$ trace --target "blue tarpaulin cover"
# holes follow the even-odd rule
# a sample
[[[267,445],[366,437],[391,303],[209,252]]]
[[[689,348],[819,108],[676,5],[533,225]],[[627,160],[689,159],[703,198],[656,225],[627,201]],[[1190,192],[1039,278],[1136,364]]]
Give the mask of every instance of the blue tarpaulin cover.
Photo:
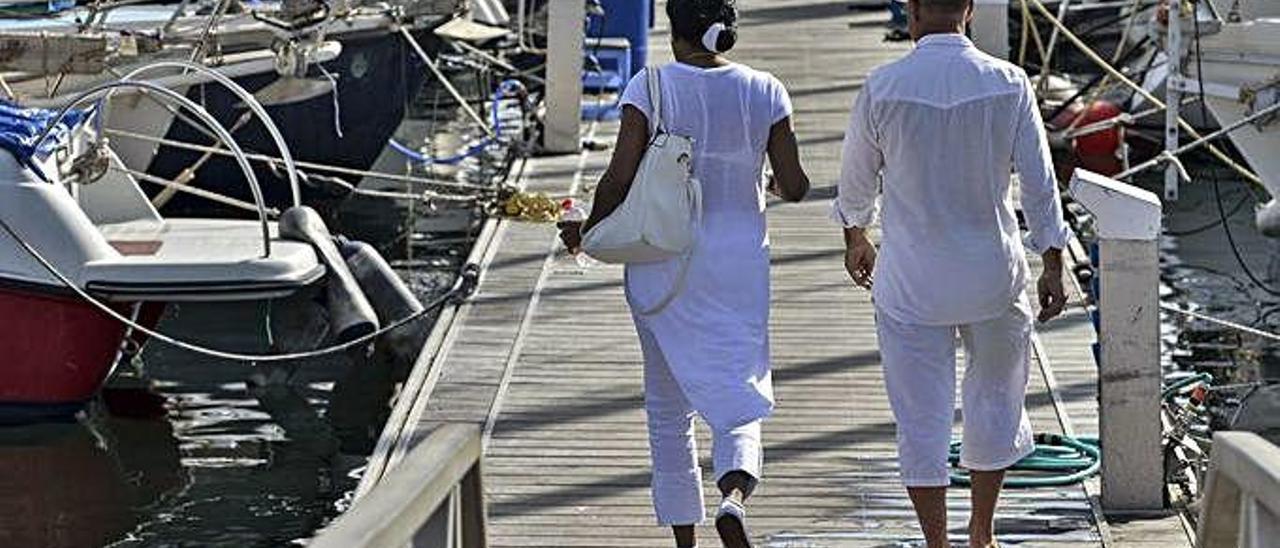
[[[12,153],[20,162],[33,170],[43,179],[48,180],[34,161],[42,160],[59,147],[67,142],[72,130],[88,117],[85,111],[74,110],[68,113],[42,144],[36,149],[36,141],[44,130],[57,117],[57,111],[45,109],[25,108],[8,101],[0,100],[0,147]]]

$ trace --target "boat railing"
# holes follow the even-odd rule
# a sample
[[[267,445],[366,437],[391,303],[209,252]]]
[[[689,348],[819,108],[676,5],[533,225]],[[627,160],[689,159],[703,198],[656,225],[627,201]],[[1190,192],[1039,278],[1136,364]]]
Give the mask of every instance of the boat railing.
[[[245,176],[253,197],[263,237],[263,257],[271,257],[271,236],[267,210],[264,197],[260,183],[245,153],[228,130],[214,117],[202,107],[184,95],[173,90],[148,81],[122,80],[98,85],[78,94],[61,108],[42,133],[35,139],[31,148],[38,150],[73,109],[107,96],[116,90],[124,88],[135,88],[158,95],[175,103],[193,114],[213,132],[217,138],[223,142],[232,154]]]
[[[1197,535],[1199,548],[1260,548],[1275,546],[1276,539],[1280,539],[1280,448],[1252,432],[1219,432],[1214,435],[1212,457]]]
[[[313,548],[358,548],[392,546],[426,546],[456,548],[481,548],[486,545],[485,534],[486,522],[481,474],[482,447],[480,430],[477,425],[449,424],[437,429],[414,448],[396,468],[392,470],[354,506],[318,535],[309,546]]]
[[[281,157],[284,171],[289,183],[291,195],[291,206],[302,206],[298,171],[290,150],[279,128],[271,118],[261,103],[249,92],[229,77],[206,65],[184,60],[172,59],[149,63],[130,72],[124,76],[122,80],[135,80],[144,73],[165,69],[179,69],[184,72],[193,71],[208,77],[241,100],[244,106],[257,117],[272,139]]]

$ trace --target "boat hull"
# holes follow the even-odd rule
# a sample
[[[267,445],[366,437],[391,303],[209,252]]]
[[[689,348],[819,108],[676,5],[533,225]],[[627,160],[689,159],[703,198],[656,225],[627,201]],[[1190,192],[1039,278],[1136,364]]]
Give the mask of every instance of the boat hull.
[[[96,393],[105,381],[117,356],[126,333],[119,322],[75,297],[36,289],[0,287],[0,355],[6,358],[0,362],[0,423],[28,422],[73,414]]]

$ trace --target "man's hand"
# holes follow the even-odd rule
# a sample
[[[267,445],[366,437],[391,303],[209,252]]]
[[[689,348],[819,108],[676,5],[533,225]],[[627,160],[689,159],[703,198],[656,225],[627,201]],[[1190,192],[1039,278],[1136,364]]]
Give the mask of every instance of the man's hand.
[[[865,235],[865,230],[860,228],[845,229],[846,250],[845,255],[845,266],[846,270],[856,285],[865,289],[871,289],[873,281],[873,275],[877,254],[876,248]]]
[[[1063,281],[1062,251],[1058,249],[1051,249],[1043,255],[1044,269],[1038,281],[1037,288],[1038,298],[1041,310],[1037,319],[1041,322],[1046,322],[1061,314],[1065,308],[1067,302]]]
[[[557,224],[561,240],[570,253],[575,254],[581,252],[582,238],[582,233],[581,231],[583,223],[576,221],[565,221]]]

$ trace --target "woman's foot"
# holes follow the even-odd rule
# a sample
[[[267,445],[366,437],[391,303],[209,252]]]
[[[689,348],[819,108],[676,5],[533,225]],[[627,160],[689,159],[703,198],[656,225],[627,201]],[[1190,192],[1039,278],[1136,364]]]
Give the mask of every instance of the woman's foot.
[[[722,499],[715,522],[716,528],[720,536],[725,548],[751,548],[751,543],[747,531],[745,517],[746,511],[742,501],[744,497],[740,491],[735,490]]]

